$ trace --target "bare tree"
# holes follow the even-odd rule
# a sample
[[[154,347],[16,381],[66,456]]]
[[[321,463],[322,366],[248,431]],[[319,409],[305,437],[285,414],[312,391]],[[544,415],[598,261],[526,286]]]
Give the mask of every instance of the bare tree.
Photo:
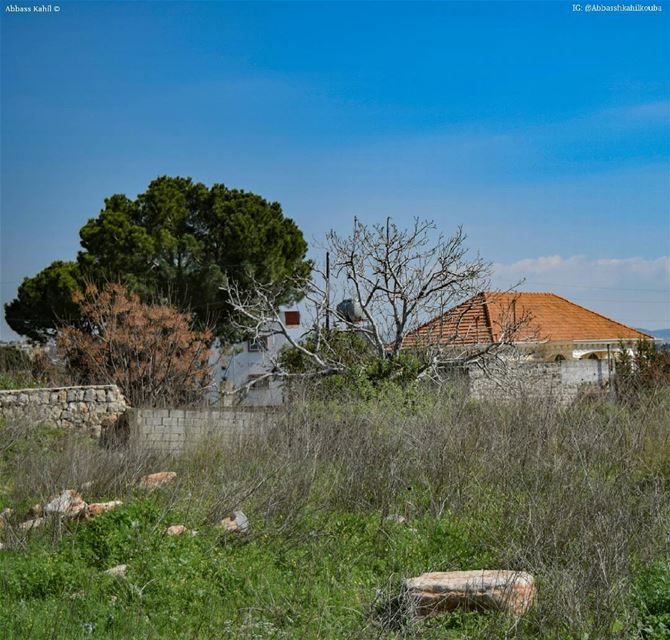
[[[347,366],[333,341],[333,336],[342,331],[354,332],[363,338],[378,359],[393,359],[406,350],[420,355],[423,363],[418,376],[434,376],[450,362],[481,361],[497,353],[502,347],[512,345],[517,331],[529,321],[525,314],[518,318],[501,311],[504,324],[496,340],[474,346],[465,340],[461,322],[470,308],[467,304],[446,322],[439,321],[448,309],[490,287],[490,264],[478,256],[471,257],[465,245],[466,236],[460,226],[450,238],[439,232],[434,222],[416,219],[408,230],[399,229],[389,218],[384,225],[368,226],[355,219],[352,234],[344,238],[333,231],[327,235],[327,248],[332,264],[331,274],[315,268],[310,278],[293,284],[304,294],[303,305],[312,320],[307,335],[297,339],[288,331],[278,307],[272,285],[256,284],[244,292],[232,282],[223,286],[236,313],[238,328],[251,337],[279,334],[309,363],[311,374],[329,374],[343,372]],[[285,368],[280,359],[273,359],[273,376],[296,375]],[[431,331],[421,331],[432,320]],[[336,321],[333,329],[327,318]]]

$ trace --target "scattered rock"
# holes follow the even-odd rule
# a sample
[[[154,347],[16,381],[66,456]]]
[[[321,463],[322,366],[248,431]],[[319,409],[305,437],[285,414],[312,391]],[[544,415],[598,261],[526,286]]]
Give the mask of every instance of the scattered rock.
[[[176,472],[166,471],[163,472],[159,472],[147,475],[143,477],[139,480],[139,488],[150,489],[162,486],[172,481],[177,476]]]
[[[85,491],[89,489],[94,485],[93,481],[86,481],[81,485],[81,489]]]
[[[250,526],[247,516],[241,511],[234,511],[231,516],[222,519],[217,527],[222,528],[232,532],[245,534],[250,532]]]
[[[519,616],[527,611],[534,602],[536,594],[533,577],[527,573],[505,570],[477,570],[471,571],[437,572],[424,574],[418,577],[407,579],[404,583],[404,598],[409,611],[413,616],[422,617],[450,611],[459,608],[470,610],[486,610],[495,609]]]
[[[10,508],[4,508],[0,513],[0,529],[4,529],[14,511]]]
[[[169,527],[166,531],[166,535],[171,536],[175,536],[180,535],[188,531],[184,525],[181,524],[177,525],[173,525]]]
[[[119,500],[115,500],[111,501],[98,503],[92,503],[88,505],[88,515],[94,516],[104,512],[112,510],[119,506],[120,506],[124,503]]]
[[[49,502],[44,505],[44,513],[47,515],[59,515],[65,517],[76,517],[85,514],[87,506],[80,493],[74,490],[68,489],[58,496],[51,498]]]
[[[0,550],[4,550],[5,548],[5,544],[1,542],[0,543]]]
[[[96,626],[94,622],[83,622],[80,626],[86,634],[86,635],[91,636],[94,632],[96,628]]]
[[[34,505],[29,509],[28,514],[29,518],[35,518],[40,517],[44,515],[44,505],[39,503]]]
[[[120,564],[106,570],[104,573],[111,576],[118,577],[125,577],[128,567],[126,564]]]
[[[24,531],[28,531],[43,525],[46,519],[42,517],[38,517],[36,518],[27,520],[19,525],[19,528]]]
[[[406,522],[406,518],[404,516],[397,514],[390,514],[385,518],[388,522],[389,521],[395,522],[401,524]]]

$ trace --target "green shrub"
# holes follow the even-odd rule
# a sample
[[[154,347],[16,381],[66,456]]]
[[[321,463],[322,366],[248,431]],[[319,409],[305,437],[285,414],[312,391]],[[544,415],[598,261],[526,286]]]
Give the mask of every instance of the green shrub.
[[[670,559],[663,561],[659,561],[650,565],[640,572],[635,584],[635,598],[641,619],[640,624],[640,630],[642,637],[646,640],[665,640],[670,638]]]

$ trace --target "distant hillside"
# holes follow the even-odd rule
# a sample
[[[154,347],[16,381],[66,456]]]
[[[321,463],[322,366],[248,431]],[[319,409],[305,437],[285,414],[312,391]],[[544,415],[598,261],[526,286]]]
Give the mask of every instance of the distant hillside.
[[[670,343],[670,328],[665,329],[653,330],[639,328],[638,330],[651,335],[655,337],[663,340]]]

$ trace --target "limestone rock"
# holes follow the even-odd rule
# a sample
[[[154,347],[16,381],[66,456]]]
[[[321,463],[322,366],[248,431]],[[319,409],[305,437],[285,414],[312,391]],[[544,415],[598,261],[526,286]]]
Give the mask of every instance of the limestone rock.
[[[397,514],[390,514],[384,518],[388,521],[394,522],[399,524],[403,524],[406,523],[406,519],[404,516]]]
[[[106,570],[104,573],[111,576],[116,577],[125,577],[128,567],[126,564],[120,564]]]
[[[177,536],[182,534],[188,531],[184,525],[180,524],[178,525],[173,525],[169,527],[166,531],[166,536]]]
[[[486,610],[495,609],[519,616],[527,611],[534,602],[536,595],[533,577],[527,573],[507,570],[476,570],[426,573],[414,578],[407,579],[404,583],[405,602],[413,615],[420,617],[451,611],[458,608],[469,610]]]
[[[41,517],[36,518],[27,520],[19,525],[19,528],[24,531],[29,531],[35,528],[42,526],[45,522],[45,518]]]
[[[162,486],[172,481],[177,476],[176,472],[166,471],[146,475],[139,480],[139,487],[146,489],[150,489]]]
[[[14,511],[10,508],[4,508],[0,513],[0,529],[4,528],[11,517]]]
[[[241,511],[234,511],[231,516],[225,518],[219,523],[218,527],[232,532],[245,534],[250,531],[250,526],[247,516]]]
[[[28,516],[31,518],[35,518],[40,517],[44,515],[44,505],[39,503],[38,503],[31,506],[28,512]]]
[[[47,515],[59,515],[65,517],[75,517],[86,514],[87,505],[80,493],[74,490],[69,489],[64,491],[58,496],[53,497],[44,505],[44,513]]]
[[[111,501],[98,503],[92,503],[88,505],[88,515],[94,516],[104,512],[112,510],[123,504],[123,502],[119,500],[115,500]]]

